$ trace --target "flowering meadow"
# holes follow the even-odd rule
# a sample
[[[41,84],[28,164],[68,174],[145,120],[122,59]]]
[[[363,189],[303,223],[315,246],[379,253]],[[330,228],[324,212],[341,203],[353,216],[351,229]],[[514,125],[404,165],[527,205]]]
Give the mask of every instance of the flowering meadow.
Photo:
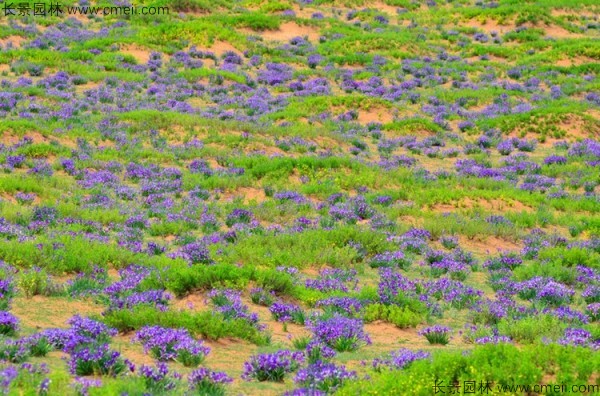
[[[486,394],[535,394],[548,392],[505,390],[514,385],[561,384],[583,395],[600,391],[600,6],[597,0],[142,0],[139,5],[169,8],[163,15],[84,14],[34,15],[33,10],[0,15],[0,395],[426,395],[467,391],[467,382]],[[128,0],[67,0],[62,6],[129,6]]]

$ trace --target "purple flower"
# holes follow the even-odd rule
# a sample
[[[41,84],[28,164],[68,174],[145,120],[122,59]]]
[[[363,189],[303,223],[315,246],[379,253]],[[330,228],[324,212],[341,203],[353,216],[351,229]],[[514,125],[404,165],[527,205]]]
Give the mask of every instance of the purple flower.
[[[168,306],[168,302],[173,298],[171,294],[162,290],[151,290],[143,292],[135,292],[125,297],[115,296],[111,296],[108,311],[126,309],[131,309],[137,306],[142,305],[152,306],[162,311],[166,310]]]
[[[523,261],[518,254],[510,252],[506,252],[499,255],[500,256],[489,259],[483,263],[483,267],[491,271],[503,269],[508,269],[512,270],[523,264]]]
[[[89,396],[89,388],[96,387],[102,387],[102,381],[97,379],[90,379],[79,377],[70,385],[74,389],[78,396]]]
[[[510,337],[505,336],[493,335],[494,336],[489,336],[478,338],[475,341],[476,344],[491,344],[508,343],[512,343],[512,341]]]
[[[192,338],[187,330],[183,329],[175,329],[165,328],[158,326],[146,326],[139,330],[132,339],[133,342],[141,342],[146,353],[150,353],[153,357],[162,362],[172,360],[178,361],[186,366],[197,366],[203,361],[206,355],[210,352],[210,348],[203,345],[202,341],[197,341]]]
[[[592,284],[593,285],[588,285],[582,293],[581,296],[587,303],[600,303],[600,285],[596,285]]]
[[[108,344],[89,344],[79,347],[71,353],[69,364],[70,373],[78,376],[99,375],[103,375],[116,376],[125,372],[130,363],[122,359],[119,352],[111,350]]]
[[[288,304],[281,301],[276,301],[278,302],[273,303],[269,309],[274,319],[281,322],[290,322],[295,323],[300,325],[304,325],[305,321],[305,314],[303,310],[298,306],[293,304]]]
[[[11,314],[10,312],[0,311],[0,334],[10,336],[15,335],[19,328],[19,322],[18,318]]]
[[[357,379],[356,372],[346,370],[345,366],[338,366],[332,363],[318,361],[300,370],[299,370],[293,381],[298,385],[310,391],[304,395],[318,395],[320,391],[324,394],[330,394],[335,392],[345,381]]]
[[[417,333],[423,336],[428,340],[430,344],[438,344],[445,345],[449,343],[451,329],[444,326],[437,325],[425,328]]]
[[[210,257],[210,253],[207,248],[205,244],[201,242],[193,242],[185,245],[173,253],[169,254],[168,257],[173,258],[182,258],[187,261],[190,265],[197,264],[211,264],[212,260]]]
[[[166,392],[173,391],[177,386],[181,378],[181,374],[174,372],[170,374],[168,367],[165,363],[160,362],[154,367],[143,365],[140,367],[139,374],[144,380],[146,390],[150,391],[153,394],[162,394]]]
[[[195,393],[199,394],[208,395],[221,396],[225,394],[225,389],[224,385],[233,381],[233,379],[223,372],[218,371],[214,371],[203,367],[191,372],[188,377],[189,389]]]
[[[22,166],[26,158],[24,155],[18,155],[10,156],[10,155],[6,157],[6,164],[10,169],[14,168],[18,168]]]
[[[587,305],[586,310],[587,315],[590,317],[592,321],[596,321],[600,320],[600,303],[596,302],[598,303],[594,303]]]
[[[362,320],[357,319],[353,319],[338,315],[334,315],[333,317],[325,319],[318,319],[307,327],[313,332],[315,338],[330,347],[339,352],[348,351],[353,351],[366,344],[367,345],[371,344],[370,337],[364,332]]]
[[[291,201],[298,204],[302,204],[308,202],[308,200],[301,194],[297,192],[293,191],[285,191],[274,194],[273,198],[274,198],[280,201]]]
[[[369,264],[372,268],[387,267],[406,269],[410,266],[411,260],[405,256],[403,252],[399,250],[393,251],[381,253],[376,255],[370,260]]]
[[[305,352],[309,364],[315,363],[318,361],[325,361],[331,359],[336,355],[336,351],[320,341],[316,341],[312,340],[306,345]]]
[[[575,292],[566,286],[551,279],[547,279],[542,277],[535,277],[517,284],[517,290],[521,298],[538,301],[551,306],[558,306],[569,303]]]
[[[321,55],[317,54],[313,54],[308,56],[308,65],[309,67],[314,69],[319,64],[323,61],[323,57]]]
[[[423,351],[414,351],[404,348],[397,351],[390,352],[390,357],[384,359],[378,358],[373,360],[372,365],[376,371],[380,371],[384,369],[398,370],[407,368],[413,361],[419,360],[426,359],[430,357],[430,353]]]
[[[79,315],[76,315],[69,319],[67,323],[71,325],[71,331],[78,336],[92,339],[98,342],[108,342],[111,338],[117,334],[117,330],[109,327],[102,323]]]
[[[549,165],[553,164],[557,164],[562,165],[567,163],[567,158],[563,156],[555,155],[550,155],[544,159],[544,164]]]
[[[332,297],[317,301],[315,305],[316,307],[324,309],[327,313],[335,313],[350,317],[353,317],[359,313],[363,307],[363,303],[359,300],[355,298],[349,297]]]
[[[253,303],[259,305],[266,306],[270,306],[274,303],[275,295],[274,291],[267,291],[261,288],[254,288],[250,290],[250,297]]]
[[[250,211],[242,209],[234,209],[227,217],[225,222],[227,226],[231,227],[235,224],[249,224],[253,219],[253,215]]]
[[[9,389],[12,382],[18,377],[19,373],[16,367],[12,366],[8,366],[0,369],[0,389],[5,395],[8,394]]]
[[[244,371],[242,375],[243,379],[250,381],[254,379],[260,382],[267,381],[278,382],[282,382],[286,374],[297,370],[300,365],[304,362],[304,354],[301,352],[293,352],[286,350],[282,350],[274,353],[257,355],[252,356],[249,361],[244,363]]]
[[[589,347],[595,350],[600,349],[600,341],[594,338],[590,332],[586,330],[578,328],[567,328],[565,331],[564,336],[558,340],[558,343],[562,345],[567,345]]]

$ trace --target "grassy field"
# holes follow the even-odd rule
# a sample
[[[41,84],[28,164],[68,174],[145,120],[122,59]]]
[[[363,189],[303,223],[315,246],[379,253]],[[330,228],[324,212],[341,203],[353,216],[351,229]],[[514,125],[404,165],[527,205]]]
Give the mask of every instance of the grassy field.
[[[402,395],[464,394],[475,385],[474,394],[522,395],[600,392],[600,61],[600,3],[592,0],[377,0],[145,0],[136,2],[68,1],[59,4],[62,12],[51,12],[54,2],[3,4],[0,18],[0,394],[17,395]]]

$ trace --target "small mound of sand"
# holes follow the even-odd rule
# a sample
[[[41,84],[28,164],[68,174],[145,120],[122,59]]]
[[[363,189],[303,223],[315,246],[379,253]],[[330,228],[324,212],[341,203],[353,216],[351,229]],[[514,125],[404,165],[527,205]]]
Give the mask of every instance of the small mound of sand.
[[[130,45],[128,46],[123,46],[120,50],[121,53],[132,56],[135,58],[138,63],[143,64],[147,63],[150,58],[151,51],[142,48],[135,45]]]
[[[27,39],[23,37],[14,35],[12,35],[4,38],[0,38],[0,46],[5,49],[8,43],[12,43],[13,48],[20,48],[22,43],[26,41]]]
[[[320,35],[318,29],[313,27],[299,25],[295,22],[288,22],[281,24],[280,29],[275,31],[266,31],[258,33],[248,29],[240,29],[246,34],[253,35],[257,35],[268,41],[273,41],[286,42],[295,37],[305,37],[310,41],[316,41]]]
[[[357,121],[361,124],[367,124],[371,122],[378,122],[384,124],[389,123],[393,121],[393,117],[392,110],[387,108],[380,107],[376,108],[372,108],[368,110],[359,110],[358,115]]]
[[[240,54],[241,52],[236,48],[234,46],[227,42],[221,41],[216,41],[209,47],[209,51],[211,51],[217,55],[218,56],[220,56],[227,52],[234,52]]]

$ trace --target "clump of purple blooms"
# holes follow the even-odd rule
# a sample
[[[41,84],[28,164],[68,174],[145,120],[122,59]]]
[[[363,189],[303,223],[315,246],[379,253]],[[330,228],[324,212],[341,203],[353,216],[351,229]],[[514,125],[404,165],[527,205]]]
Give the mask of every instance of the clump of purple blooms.
[[[562,345],[567,345],[589,347],[595,350],[600,349],[600,339],[594,337],[591,332],[584,329],[578,328],[567,328],[564,333],[563,337],[558,340],[558,343]]]
[[[394,370],[405,369],[413,362],[417,360],[427,359],[431,356],[429,352],[419,350],[414,351],[404,348],[397,351],[391,352],[389,358],[377,358],[373,360],[372,365],[373,369],[377,371],[381,371],[385,369]]]
[[[320,341],[339,352],[350,351],[356,350],[362,346],[371,344],[370,337],[364,332],[363,323],[360,319],[355,319],[349,318],[339,315],[335,315],[329,318],[321,319],[317,318],[314,322],[309,325],[309,329],[313,332],[315,339]]]
[[[263,326],[259,324],[259,318],[257,314],[250,312],[249,307],[241,302],[241,293],[237,291],[228,289],[213,289],[208,295],[208,297],[213,303],[217,307],[217,311],[222,314],[225,320],[229,320],[240,319],[246,321],[261,330]]]
[[[342,386],[344,382],[358,378],[356,372],[347,370],[344,366],[338,366],[333,363],[318,361],[300,370],[299,370],[294,379],[294,382],[303,389],[307,391],[302,394],[310,395],[329,394],[333,393]]]
[[[13,315],[9,312],[4,311],[0,311],[0,335],[10,336],[15,335],[19,328],[19,321],[17,317]]]
[[[444,326],[436,325],[434,326],[428,327],[418,332],[418,334],[423,336],[427,339],[430,344],[435,344],[444,345],[449,344],[450,338],[451,329]]]
[[[315,289],[326,293],[336,291],[348,292],[352,288],[356,287],[358,280],[356,277],[357,274],[355,270],[333,269],[325,269],[320,272],[318,279],[307,279],[305,282],[305,286],[310,289]]]
[[[287,374],[296,371],[304,361],[304,354],[301,352],[292,352],[288,350],[281,350],[275,353],[255,355],[250,358],[250,360],[244,363],[244,371],[241,377],[247,381],[256,380],[260,382],[266,381],[277,382],[282,382]]]
[[[221,396],[225,395],[225,384],[231,383],[233,379],[223,372],[217,371],[213,371],[207,368],[202,367],[191,372],[188,376],[189,390],[194,394],[202,395]]]
[[[335,315],[333,314],[338,314],[350,317],[354,317],[360,313],[363,307],[363,303],[359,300],[355,298],[351,297],[331,297],[329,298],[320,300],[316,302],[315,306],[324,310],[326,314]]]
[[[269,309],[274,319],[280,322],[289,322],[301,325],[305,325],[306,315],[302,308],[298,306],[293,304],[289,304],[281,301],[277,301],[270,306]]]
[[[210,348],[203,345],[202,341],[198,341],[192,338],[187,330],[183,329],[173,329],[156,326],[147,326],[137,331],[132,341],[135,342],[141,342],[146,353],[150,353],[154,358],[162,362],[173,360],[177,361],[186,366],[194,367],[199,365],[210,351]]]
[[[153,394],[162,394],[173,391],[176,389],[181,379],[181,375],[176,372],[169,372],[169,369],[166,363],[159,362],[156,367],[146,365],[142,365],[139,370],[139,375],[144,381],[145,389]]]
[[[409,258],[408,259],[402,251],[398,250],[397,251],[393,251],[381,253],[374,256],[370,259],[369,265],[373,268],[387,267],[396,268],[406,269],[410,266],[411,262]]]

